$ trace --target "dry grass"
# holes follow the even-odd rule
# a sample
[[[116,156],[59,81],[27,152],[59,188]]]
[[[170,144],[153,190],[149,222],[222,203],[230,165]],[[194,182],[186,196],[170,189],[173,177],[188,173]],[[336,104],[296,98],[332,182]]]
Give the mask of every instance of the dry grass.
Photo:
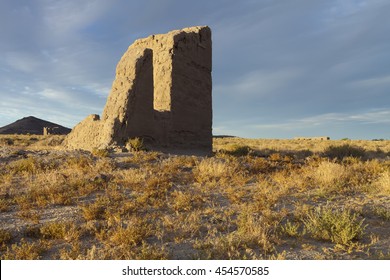
[[[214,138],[215,153],[212,157],[174,156],[135,148],[129,153],[116,153],[106,150],[97,150],[92,153],[77,151],[65,151],[61,149],[62,136],[0,136],[0,259],[284,259],[381,259],[390,257],[390,141],[314,141]]]
[[[363,224],[364,220],[359,221],[356,213],[352,214],[350,210],[338,209],[334,210],[328,207],[318,207],[309,212],[303,220],[303,222],[308,233],[314,238],[325,240],[329,240],[337,244],[344,245],[348,245],[352,242],[360,239],[366,227]]]

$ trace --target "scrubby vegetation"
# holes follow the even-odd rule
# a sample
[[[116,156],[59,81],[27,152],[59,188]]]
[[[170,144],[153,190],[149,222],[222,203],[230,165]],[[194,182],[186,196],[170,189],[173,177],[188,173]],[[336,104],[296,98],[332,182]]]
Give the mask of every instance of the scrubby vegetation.
[[[145,150],[144,144],[142,139],[137,137],[135,138],[130,138],[126,143],[126,148],[130,151],[136,152],[140,151]]]
[[[91,152],[61,150],[62,136],[9,136],[0,136],[0,259],[386,259],[390,258],[390,141],[352,141],[253,140],[237,138],[219,138],[214,140],[215,155],[208,157],[170,155],[141,149],[143,144],[136,140],[128,141],[134,151],[126,153],[98,150]]]

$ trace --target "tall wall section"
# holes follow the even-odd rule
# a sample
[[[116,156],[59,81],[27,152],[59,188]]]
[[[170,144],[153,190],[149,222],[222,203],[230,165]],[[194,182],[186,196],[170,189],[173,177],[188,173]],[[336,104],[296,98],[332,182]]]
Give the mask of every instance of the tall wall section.
[[[212,91],[211,68],[212,55],[211,32],[210,27],[204,26],[172,31],[166,34],[153,35],[146,38],[137,40],[130,46],[117,65],[115,79],[100,121],[96,115],[84,120],[74,128],[65,141],[65,145],[70,148],[90,150],[94,148],[101,148],[118,145],[123,145],[129,138],[142,137],[151,149],[190,149],[211,152],[212,146]]]

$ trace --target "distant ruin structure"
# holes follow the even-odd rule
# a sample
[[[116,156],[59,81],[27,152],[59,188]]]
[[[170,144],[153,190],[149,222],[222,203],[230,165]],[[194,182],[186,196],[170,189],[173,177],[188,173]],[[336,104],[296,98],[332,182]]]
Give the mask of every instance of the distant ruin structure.
[[[75,126],[64,142],[67,148],[90,150],[94,148],[104,148],[117,145],[124,145],[128,139],[137,137],[142,138],[147,146],[153,149],[163,148],[174,149],[191,149],[212,152],[212,52],[211,29],[206,26],[198,26],[172,31],[166,34],[153,35],[143,39],[136,40],[127,50],[117,65],[115,78],[102,115],[91,115]]]
[[[43,135],[47,136],[50,135],[62,135],[64,134],[60,127],[43,127]]]
[[[319,136],[315,137],[294,137],[294,140],[310,140],[323,141],[330,140],[330,137],[326,136]]]

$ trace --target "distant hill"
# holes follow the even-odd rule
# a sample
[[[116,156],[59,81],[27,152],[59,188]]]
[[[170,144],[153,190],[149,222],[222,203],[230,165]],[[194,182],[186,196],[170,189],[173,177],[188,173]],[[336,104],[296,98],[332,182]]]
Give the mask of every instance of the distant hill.
[[[227,135],[213,135],[214,138],[237,138],[237,136]]]
[[[0,134],[31,134],[42,135],[44,127],[48,127],[52,130],[51,134],[66,134],[70,133],[71,129],[62,126],[54,123],[50,122],[31,116],[29,116],[18,120],[10,124],[0,128]]]

